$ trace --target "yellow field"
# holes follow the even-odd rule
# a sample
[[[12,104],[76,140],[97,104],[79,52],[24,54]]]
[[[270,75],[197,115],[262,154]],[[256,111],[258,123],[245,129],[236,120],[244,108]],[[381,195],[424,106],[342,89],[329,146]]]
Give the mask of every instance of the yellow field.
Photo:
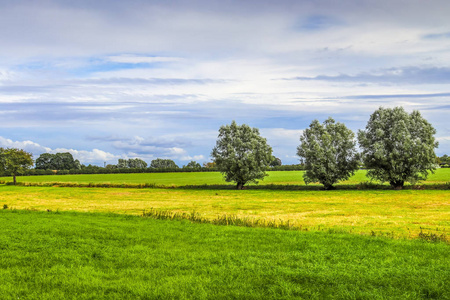
[[[208,218],[214,218],[220,215],[231,214],[238,216],[281,220],[293,222],[294,226],[311,229],[332,229],[367,234],[375,233],[391,234],[398,237],[414,237],[421,231],[442,234],[450,229],[450,192],[446,190],[405,190],[401,191],[385,190],[368,190],[364,191],[352,190],[320,191],[245,190],[241,191],[229,190],[142,189],[90,188],[23,187],[0,185],[0,205],[6,204],[9,208],[45,210],[72,210],[86,212],[107,212],[131,214],[142,214],[143,210],[155,209],[185,212],[195,211]]]

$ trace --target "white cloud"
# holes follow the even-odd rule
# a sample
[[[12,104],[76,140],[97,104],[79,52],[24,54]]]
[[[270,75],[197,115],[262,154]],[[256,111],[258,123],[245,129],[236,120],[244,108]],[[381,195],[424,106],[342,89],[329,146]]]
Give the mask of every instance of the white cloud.
[[[114,161],[118,159],[124,157],[121,155],[117,155],[97,149],[93,149],[92,151],[80,150],[62,148],[58,148],[50,151],[49,152],[54,154],[55,153],[68,152],[72,154],[74,158],[79,160],[83,163],[88,163],[109,162]]]
[[[9,148],[17,148],[25,150],[25,151],[33,153],[33,154],[40,153],[50,152],[51,148],[46,147],[42,146],[37,143],[28,140],[22,141],[14,141],[0,136],[0,147]]]
[[[274,128],[264,128],[260,130],[263,137],[267,138],[269,144],[276,149],[287,148],[292,148],[296,147],[299,143],[299,139],[304,130],[300,129],[296,129]]]
[[[144,56],[124,55],[120,55],[118,56],[110,56],[108,57],[109,61],[113,62],[122,63],[138,64],[143,63],[151,63],[170,62],[177,62],[182,60],[181,58],[175,57],[158,57]]]
[[[191,161],[193,160],[198,162],[203,160],[205,159],[204,155],[197,155],[193,156],[184,156],[179,159],[182,161]]]
[[[68,152],[72,154],[74,158],[80,160],[81,163],[85,164],[89,163],[110,162],[117,159],[122,157],[121,155],[117,155],[97,149],[94,149],[90,151],[84,150],[77,150],[73,149],[61,148],[52,149],[48,147],[43,146],[39,144],[28,140],[24,141],[14,141],[0,136],[0,147],[11,148],[17,148],[22,149],[33,154],[37,158],[40,154],[45,153],[50,153],[54,154],[57,153]]]

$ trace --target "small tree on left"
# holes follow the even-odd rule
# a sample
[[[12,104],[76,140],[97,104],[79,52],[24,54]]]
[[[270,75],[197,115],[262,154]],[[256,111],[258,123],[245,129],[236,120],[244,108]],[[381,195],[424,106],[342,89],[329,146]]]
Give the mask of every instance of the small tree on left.
[[[7,174],[13,176],[13,180],[14,186],[16,183],[16,176],[21,174],[32,166],[34,162],[32,158],[32,154],[21,149],[13,148],[0,148],[0,169],[4,171]]]

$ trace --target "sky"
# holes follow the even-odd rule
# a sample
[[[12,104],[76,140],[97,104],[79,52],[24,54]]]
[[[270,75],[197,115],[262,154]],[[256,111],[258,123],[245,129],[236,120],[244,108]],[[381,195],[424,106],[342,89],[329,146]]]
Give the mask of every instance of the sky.
[[[0,0],[0,147],[13,147],[28,150],[36,158],[43,153],[69,152],[84,164],[116,164],[119,158],[140,158],[149,163],[156,158],[173,159],[180,167],[192,160],[202,163],[211,161],[210,154],[215,144],[220,126],[234,121],[256,127],[285,165],[298,163],[297,148],[302,131],[315,119],[322,122],[330,116],[354,131],[364,129],[371,114],[380,107],[402,106],[407,111],[419,110],[437,131],[435,136],[439,143],[436,155],[450,154],[450,1],[444,0],[324,0],[268,1],[264,0],[122,1],[107,0],[87,1],[20,1]]]

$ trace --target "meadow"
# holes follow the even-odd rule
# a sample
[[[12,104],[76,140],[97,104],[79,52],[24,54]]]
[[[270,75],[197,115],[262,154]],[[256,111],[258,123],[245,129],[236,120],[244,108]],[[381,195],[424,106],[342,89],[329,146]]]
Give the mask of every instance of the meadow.
[[[97,174],[75,175],[54,175],[32,176],[17,176],[18,182],[41,183],[65,182],[78,183],[119,183],[137,184],[148,183],[163,186],[209,185],[233,185],[233,183],[228,183],[223,180],[223,176],[218,172],[182,172],[178,173],[145,173],[123,174]],[[268,175],[258,185],[297,185],[304,186],[305,184],[302,177],[303,171],[267,171]],[[434,184],[442,184],[450,181],[450,168],[442,168],[436,170],[434,174],[430,174],[427,180],[422,183],[429,185]],[[354,185],[369,181],[364,170],[358,170],[349,180],[338,183],[337,186]],[[12,182],[12,177],[0,177],[0,181],[8,182]],[[319,186],[319,184],[309,184],[313,186]],[[380,184],[378,181],[373,183]]]
[[[290,231],[262,228],[251,228],[192,223],[187,221],[165,221],[126,215],[65,212],[42,212],[6,209],[0,211],[1,230],[0,235],[0,294],[2,299],[450,299],[450,269],[448,265],[449,244],[429,243],[419,240],[401,240],[336,233]]]
[[[299,172],[271,172],[261,184],[239,191],[223,182],[220,173],[161,173],[139,174],[27,176],[18,178],[19,182],[44,183],[48,186],[17,186],[0,184],[0,291],[1,299],[280,299],[450,299],[449,235],[450,221],[450,192],[448,188],[450,169],[440,169],[420,186],[399,191],[377,187],[358,185],[367,180],[363,170],[333,191],[306,188]],[[161,188],[120,188],[64,187],[56,182],[77,183],[121,183],[135,184],[150,183]],[[247,221],[240,226],[222,226],[209,224],[225,216]],[[263,224],[289,224],[281,229],[257,226],[247,228],[249,221],[264,220]],[[184,214],[198,216],[199,222],[175,217]],[[11,178],[0,178],[8,183]]]
[[[154,188],[134,189],[120,188],[52,187],[0,185],[0,204],[11,208],[20,209],[96,212],[105,212],[140,215],[152,209],[171,212],[186,213],[196,212],[202,217],[211,220],[220,216],[229,215],[257,220],[263,219],[278,222],[288,222],[292,227],[311,230],[333,230],[363,234],[388,235],[405,238],[416,237],[422,232],[447,236],[450,228],[450,191],[436,189],[424,190],[408,189],[400,191],[380,189],[359,190],[355,189],[340,189],[332,191],[315,190],[253,189],[241,190],[209,188]]]

